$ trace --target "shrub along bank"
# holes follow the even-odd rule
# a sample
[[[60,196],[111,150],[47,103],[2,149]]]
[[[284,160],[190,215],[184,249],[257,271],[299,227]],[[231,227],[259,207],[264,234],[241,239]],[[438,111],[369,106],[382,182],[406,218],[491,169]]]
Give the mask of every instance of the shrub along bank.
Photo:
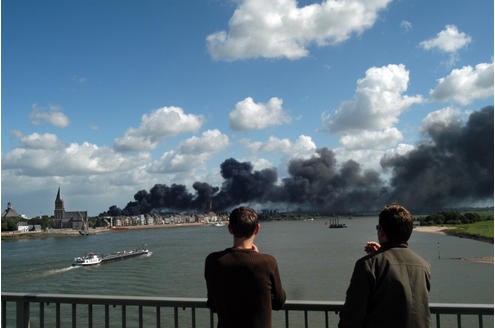
[[[472,238],[491,242],[493,243],[494,232],[493,217],[493,211],[489,211],[469,212],[463,213],[456,211],[445,211],[426,216],[417,218],[422,226],[435,225],[445,225],[455,228],[447,230],[446,233],[462,237]]]

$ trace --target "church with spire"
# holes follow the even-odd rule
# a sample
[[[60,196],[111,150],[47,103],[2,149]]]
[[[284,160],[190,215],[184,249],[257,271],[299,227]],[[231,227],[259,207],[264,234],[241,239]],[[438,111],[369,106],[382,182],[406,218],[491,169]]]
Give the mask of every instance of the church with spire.
[[[54,216],[53,225],[54,228],[66,228],[78,230],[84,230],[87,226],[88,219],[87,215],[87,211],[66,211],[64,207],[64,202],[61,196],[61,191],[59,186],[55,202]]]

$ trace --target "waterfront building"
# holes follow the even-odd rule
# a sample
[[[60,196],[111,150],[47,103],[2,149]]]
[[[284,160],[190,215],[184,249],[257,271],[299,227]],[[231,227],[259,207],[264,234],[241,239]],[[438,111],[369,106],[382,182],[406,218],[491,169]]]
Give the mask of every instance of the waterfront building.
[[[6,210],[2,212],[2,219],[13,218],[21,218],[22,216],[18,214],[12,206],[12,204],[9,200]]]
[[[31,226],[28,225],[26,221],[22,221],[17,222],[17,231],[22,232],[27,232],[29,231]]]
[[[59,186],[56,198],[55,203],[53,227],[57,229],[62,228],[68,228],[78,230],[83,230],[87,225],[87,211],[65,211],[64,202],[61,196],[60,188]]]

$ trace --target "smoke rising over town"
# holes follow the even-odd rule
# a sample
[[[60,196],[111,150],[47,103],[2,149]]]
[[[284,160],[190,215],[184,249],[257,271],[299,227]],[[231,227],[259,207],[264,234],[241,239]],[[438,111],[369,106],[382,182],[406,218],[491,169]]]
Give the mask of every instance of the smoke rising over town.
[[[270,208],[317,211],[323,213],[345,213],[375,210],[390,202],[400,202],[412,209],[442,208],[463,204],[471,204],[493,198],[494,147],[493,134],[493,107],[489,106],[471,114],[466,124],[457,119],[441,124],[426,124],[424,128],[425,138],[415,149],[405,154],[382,158],[381,165],[390,176],[388,181],[375,170],[363,170],[360,164],[352,160],[339,164],[332,149],[322,148],[317,151],[318,156],[308,159],[294,159],[288,165],[288,176],[279,182],[276,169],[254,170],[252,163],[239,161],[233,158],[226,159],[219,167],[224,181],[221,187],[212,186],[204,182],[193,183],[195,194],[191,194],[184,185],[173,184],[169,186],[158,183],[148,191],[140,190],[122,211],[116,206],[109,207],[108,214],[144,214],[154,209],[214,211],[226,210],[242,204],[258,205],[263,208]]]
[[[471,203],[493,197],[494,147],[493,132],[493,107],[491,106],[471,114],[467,123],[464,127],[458,122],[443,126],[432,125],[425,131],[431,139],[418,145],[416,149],[402,156],[382,160],[382,166],[391,170],[392,176],[390,183],[390,199],[398,200],[413,208],[436,208]]]

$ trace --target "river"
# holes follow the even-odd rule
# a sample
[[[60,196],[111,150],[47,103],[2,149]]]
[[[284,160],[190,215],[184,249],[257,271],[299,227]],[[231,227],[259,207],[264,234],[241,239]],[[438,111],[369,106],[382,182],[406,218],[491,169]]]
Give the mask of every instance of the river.
[[[213,251],[231,246],[231,238],[226,227],[200,226],[190,227],[112,232],[79,237],[74,237],[5,241],[1,242],[1,291],[39,293],[103,294],[114,295],[185,297],[206,297],[206,290],[203,275],[204,258]],[[255,241],[261,251],[274,255],[278,260],[282,281],[289,300],[322,300],[343,301],[355,261],[362,256],[364,243],[369,240],[376,240],[376,218],[361,217],[341,221],[349,226],[344,229],[328,229],[328,220],[263,222],[260,232]],[[409,246],[432,265],[431,302],[454,303],[493,303],[494,277],[493,264],[471,262],[464,259],[493,256],[493,245],[489,243],[450,236],[413,231]],[[110,253],[118,250],[138,248],[144,244],[154,253],[148,257],[140,257],[89,267],[71,267],[72,259],[89,251],[100,253]]]

